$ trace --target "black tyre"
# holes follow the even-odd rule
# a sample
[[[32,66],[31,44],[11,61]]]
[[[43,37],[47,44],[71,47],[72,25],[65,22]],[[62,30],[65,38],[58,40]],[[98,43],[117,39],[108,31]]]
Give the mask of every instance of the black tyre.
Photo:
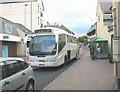
[[[31,81],[29,81],[26,88],[26,92],[34,92],[34,83],[31,79]]]
[[[63,64],[65,67],[68,61],[68,59],[66,55],[64,58],[64,64]]]

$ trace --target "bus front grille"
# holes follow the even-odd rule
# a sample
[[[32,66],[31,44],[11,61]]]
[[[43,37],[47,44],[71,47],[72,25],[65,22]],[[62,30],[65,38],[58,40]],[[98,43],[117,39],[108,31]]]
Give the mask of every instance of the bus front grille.
[[[39,62],[45,62],[45,60],[39,60]]]

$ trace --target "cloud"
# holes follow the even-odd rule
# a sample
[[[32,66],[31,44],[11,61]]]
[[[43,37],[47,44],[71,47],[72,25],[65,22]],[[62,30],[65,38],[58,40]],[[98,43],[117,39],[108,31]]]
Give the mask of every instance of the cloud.
[[[77,34],[83,34],[88,31],[90,26],[94,24],[96,21],[96,10],[97,0],[44,0],[45,10],[45,11],[44,15],[45,21],[49,21],[51,23],[57,23],[65,25],[69,29],[74,31],[76,35]],[[81,31],[78,31],[79,30]]]

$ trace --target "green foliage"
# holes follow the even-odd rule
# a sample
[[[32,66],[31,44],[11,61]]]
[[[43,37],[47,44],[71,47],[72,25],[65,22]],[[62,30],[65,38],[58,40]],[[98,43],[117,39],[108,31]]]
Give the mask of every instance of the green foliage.
[[[84,38],[82,37],[80,37],[78,38],[80,43],[83,43],[84,42]]]
[[[87,43],[88,42],[87,39],[88,39],[87,36],[82,36],[78,38],[80,43]]]

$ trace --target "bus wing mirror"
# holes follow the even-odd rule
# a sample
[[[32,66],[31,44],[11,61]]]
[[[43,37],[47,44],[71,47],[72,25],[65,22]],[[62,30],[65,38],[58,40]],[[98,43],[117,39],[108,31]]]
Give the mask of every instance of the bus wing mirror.
[[[27,44],[27,41],[29,41],[34,37],[30,36],[26,36],[24,39],[24,44]]]

